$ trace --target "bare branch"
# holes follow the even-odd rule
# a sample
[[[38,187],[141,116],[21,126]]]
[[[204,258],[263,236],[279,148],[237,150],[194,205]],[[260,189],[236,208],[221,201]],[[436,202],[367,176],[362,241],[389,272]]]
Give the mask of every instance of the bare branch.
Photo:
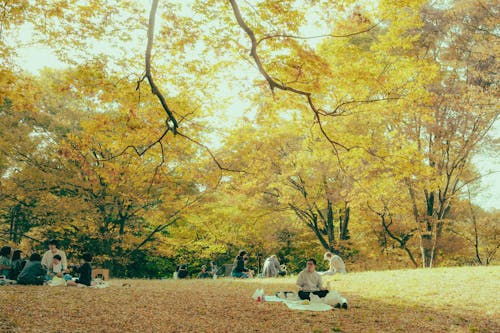
[[[171,126],[167,120],[167,127],[171,128],[174,134],[177,134],[178,123],[172,112],[168,106],[166,101],[163,95],[158,87],[155,83],[152,75],[151,68],[151,56],[153,44],[154,36],[155,18],[159,0],[153,0],[150,12],[148,28],[147,37],[147,45],[145,55],[145,73],[143,78],[137,82],[137,90],[142,82],[145,78],[147,78],[153,94],[157,96],[163,108],[167,114],[168,119],[172,124]]]
[[[98,159],[97,161],[99,162],[104,161],[109,161],[117,158],[123,155],[130,149],[131,149],[136,153],[138,157],[142,157],[147,151],[156,145],[160,143],[170,130],[171,128],[167,126],[167,127],[159,138],[154,141],[147,146],[141,151],[135,146],[134,145],[130,145],[126,147],[119,153],[115,155],[113,155],[107,158]],[[163,153],[163,145],[162,148],[162,162],[164,158]]]
[[[228,168],[223,166],[222,165],[218,160],[209,147],[202,143],[190,137],[179,132],[177,132],[178,135],[197,145],[205,150],[210,156],[219,169],[223,171],[236,172],[243,173],[247,173],[246,171]]]
[[[305,36],[286,34],[277,34],[269,35],[265,36],[258,40],[257,45],[264,41],[270,39],[279,38],[298,39],[307,40],[323,38],[348,38],[356,35],[361,34],[368,32],[378,26],[381,23],[379,22],[365,29],[356,32],[345,34],[340,35],[330,34],[325,34],[310,36]]]
[[[258,70],[268,83],[272,93],[274,94],[274,90],[277,89],[290,92],[305,97],[310,108],[314,112],[316,120],[324,137],[330,142],[338,158],[337,146],[349,151],[349,148],[342,144],[332,139],[326,132],[321,122],[320,115],[335,115],[339,108],[349,103],[358,103],[379,101],[380,100],[354,101],[346,102],[339,104],[333,112],[327,112],[317,108],[312,99],[312,93],[292,87],[282,83],[278,80],[271,77],[264,67],[260,57],[259,56],[257,50],[259,43],[266,39],[282,37],[285,38],[307,38],[298,36],[285,34],[268,36],[264,37],[258,41],[252,29],[245,23],[236,0],[230,0],[234,15],[239,26],[241,27],[251,40],[251,45],[250,56],[253,58]],[[376,24],[367,29],[346,35],[330,35],[312,36],[308,38],[333,37],[347,37],[358,34],[364,33],[374,28]]]

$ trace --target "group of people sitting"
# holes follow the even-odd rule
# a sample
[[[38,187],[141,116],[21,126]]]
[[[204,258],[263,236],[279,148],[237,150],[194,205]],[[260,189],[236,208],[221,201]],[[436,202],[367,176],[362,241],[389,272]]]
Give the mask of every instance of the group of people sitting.
[[[327,297],[330,291],[322,285],[322,275],[332,275],[338,273],[346,273],[345,265],[342,259],[337,255],[327,251],[324,255],[324,260],[329,262],[329,271],[321,272],[316,271],[316,260],[313,258],[307,259],[306,268],[299,273],[296,284],[299,288],[298,297],[303,300],[310,300],[312,294],[322,298]],[[246,265],[248,258],[246,251],[242,250],[235,259],[231,276],[238,278],[249,278],[253,277],[253,271],[247,268]],[[277,277],[286,273],[280,264],[278,259],[274,254],[266,259],[264,263],[262,277]],[[334,301],[335,307],[347,309],[347,302],[344,298],[337,294]]]
[[[252,278],[255,272],[248,268],[247,269],[248,256],[246,250],[241,250],[235,259],[233,264],[233,268],[231,274],[232,277],[241,278]],[[260,277],[274,277],[286,275],[286,267],[280,263],[276,255],[272,255],[264,261],[263,269]],[[337,255],[335,255],[330,252],[326,252],[324,255],[324,260],[329,262],[329,270],[322,272],[318,272],[319,275],[332,275],[338,273],[346,273],[345,265],[342,259]]]
[[[254,271],[247,267],[248,257],[246,250],[241,250],[235,259],[230,273],[232,277],[239,278],[250,278],[254,277]],[[265,260],[262,273],[258,276],[265,277],[273,277],[282,276],[286,274],[284,266],[280,265],[279,261],[276,255],[272,255]],[[219,269],[214,261],[210,261],[209,266],[203,265],[200,272],[197,274],[197,278],[201,279],[214,278],[221,274],[228,275],[230,272],[223,272],[224,266],[220,271]],[[174,279],[181,279],[188,278],[189,274],[187,264],[181,264],[176,267],[176,271],[174,273]]]
[[[218,268],[214,261],[210,261],[209,266],[210,264],[210,269],[208,270],[206,265],[201,266],[201,271],[198,273],[197,278],[202,279],[213,278],[217,278]],[[183,279],[188,278],[189,274],[188,273],[188,269],[186,264],[181,264],[176,267],[176,271],[174,273],[174,279]]]
[[[49,240],[49,250],[44,253],[43,257],[36,253],[32,253],[28,259],[22,259],[22,250],[16,250],[12,251],[12,247],[6,246],[2,247],[0,251],[0,284],[40,285],[53,283],[59,281],[68,286],[90,286],[92,282],[92,269],[91,265],[92,257],[91,253],[84,253],[81,258],[81,264],[68,266],[65,252],[59,249],[57,240]],[[74,278],[73,275],[78,275],[78,278]]]
[[[247,267],[248,257],[246,250],[241,250],[234,260],[231,276],[238,278],[251,278],[254,276],[255,272]],[[261,277],[273,277],[282,276],[286,274],[285,268],[280,263],[276,255],[272,255],[264,261],[263,269]]]

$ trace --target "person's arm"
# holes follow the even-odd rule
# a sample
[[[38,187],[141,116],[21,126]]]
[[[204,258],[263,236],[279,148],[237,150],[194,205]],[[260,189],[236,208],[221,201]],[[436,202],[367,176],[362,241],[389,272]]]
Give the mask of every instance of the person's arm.
[[[49,269],[49,263],[48,265],[49,257],[49,252],[51,251],[46,251],[48,252],[45,252],[43,256],[41,261],[41,265],[45,267],[47,269]]]
[[[319,290],[324,290],[327,289],[322,286],[322,279],[321,275],[318,274],[318,278],[317,287]]]
[[[9,263],[8,259],[4,259],[2,256],[2,260],[0,264],[0,269],[3,270],[10,270],[12,266],[10,262]]]
[[[60,251],[61,260],[62,268],[63,270],[67,268],[68,267],[67,264],[67,259],[64,251]]]
[[[73,272],[80,274],[81,272],[81,267],[83,266],[79,265],[81,266],[73,266]]]
[[[70,273],[70,271],[69,267],[65,266],[66,265],[61,264],[61,273],[64,274]]]
[[[299,273],[296,284],[299,288],[299,290],[302,290],[304,286],[304,276],[302,272],[300,273]]]
[[[47,274],[47,270],[43,267],[41,263],[37,265],[35,271],[35,276],[45,276]]]

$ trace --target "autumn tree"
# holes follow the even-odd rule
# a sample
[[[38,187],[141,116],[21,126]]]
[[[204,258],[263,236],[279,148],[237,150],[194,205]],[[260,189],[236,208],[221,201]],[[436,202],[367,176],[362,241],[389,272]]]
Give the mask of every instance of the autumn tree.
[[[472,164],[471,158],[478,152],[482,144],[487,142],[487,134],[498,117],[499,113],[496,107],[496,94],[495,63],[491,61],[488,45],[494,44],[498,37],[490,32],[493,28],[492,4],[476,6],[470,2],[456,2],[451,9],[444,10],[428,6],[425,12],[426,25],[423,29],[422,44],[426,51],[442,67],[442,74],[436,84],[429,86],[429,91],[434,95],[430,103],[423,103],[424,110],[408,121],[408,129],[409,139],[415,142],[432,174],[425,184],[418,185],[412,177],[407,180],[415,220],[420,227],[420,245],[422,253],[422,266],[432,268],[447,218],[453,202],[463,190],[466,185],[475,181],[480,177]]]
[[[0,112],[2,116],[0,151],[2,233],[12,242],[58,235],[81,247],[74,250],[95,249],[101,261],[124,272],[134,259],[154,253],[161,257],[185,258],[198,252],[204,258],[223,256],[246,245],[257,250],[280,251],[270,243],[282,244],[288,253],[310,253],[314,238],[325,249],[336,251],[371,247],[373,230],[383,252],[392,247],[415,265],[434,266],[438,255],[455,251],[449,241],[452,234],[470,240],[463,223],[479,226],[482,222],[452,212],[467,185],[481,178],[471,160],[480,150],[495,149],[487,135],[497,118],[496,5],[493,1],[462,1],[434,4],[419,0],[400,2],[382,0],[371,6],[359,1],[189,1],[169,2],[154,0],[146,6],[136,1],[9,1],[0,8]],[[26,75],[16,63],[16,51],[27,43],[50,47],[68,67],[65,71],[44,70],[40,75]],[[479,258],[495,256],[488,238],[486,251],[478,245]],[[28,42],[16,33],[28,25],[33,33]],[[291,247],[289,234],[301,240],[300,249]],[[232,111],[243,115],[232,122],[226,119]]]

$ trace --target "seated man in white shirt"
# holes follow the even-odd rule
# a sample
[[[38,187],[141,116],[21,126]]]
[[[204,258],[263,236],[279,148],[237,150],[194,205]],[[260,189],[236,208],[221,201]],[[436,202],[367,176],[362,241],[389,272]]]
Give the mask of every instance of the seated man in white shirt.
[[[311,293],[320,297],[321,298],[325,297],[328,293],[328,290],[322,286],[322,279],[320,275],[316,271],[316,260],[312,258],[307,260],[307,266],[304,270],[300,272],[296,283],[299,288],[298,295],[300,299],[305,299],[309,300]]]
[[[49,270],[53,267],[54,259],[54,255],[59,255],[61,259],[60,258],[60,263],[64,269],[67,269],[67,261],[65,253],[63,251],[58,249],[58,244],[57,240],[53,240],[55,239],[49,241],[49,250],[44,253],[41,263],[43,267],[47,269],[47,270],[49,274]]]
[[[299,275],[296,283],[299,288],[298,295],[300,299],[306,300],[310,300],[310,295],[312,294],[316,295],[321,298],[324,298],[323,302],[327,303],[334,306],[335,308],[339,308],[348,309],[347,300],[335,291],[330,292],[325,288],[323,288],[321,275],[315,270],[316,266],[316,261],[312,258],[307,260],[307,267]]]

